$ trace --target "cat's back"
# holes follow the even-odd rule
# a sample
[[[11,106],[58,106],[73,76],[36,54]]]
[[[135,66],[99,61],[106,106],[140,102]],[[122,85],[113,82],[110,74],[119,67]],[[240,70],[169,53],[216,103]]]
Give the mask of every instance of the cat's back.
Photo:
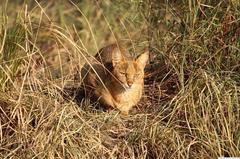
[[[84,84],[91,87],[92,88],[97,88],[95,87],[100,86],[103,84],[107,81],[108,81],[110,76],[111,76],[111,72],[113,68],[112,63],[112,55],[114,51],[119,51],[124,54],[125,54],[125,50],[117,45],[118,44],[115,43],[108,45],[100,49],[95,56],[90,58],[89,62],[84,65],[81,71],[81,75],[83,78]]]

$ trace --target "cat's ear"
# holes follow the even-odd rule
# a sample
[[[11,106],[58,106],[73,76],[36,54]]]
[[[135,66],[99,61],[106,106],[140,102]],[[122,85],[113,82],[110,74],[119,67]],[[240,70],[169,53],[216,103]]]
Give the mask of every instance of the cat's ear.
[[[149,54],[150,53],[146,52],[141,54],[136,58],[136,62],[144,68],[147,63],[147,62],[149,58]]]
[[[117,63],[119,63],[124,60],[124,59],[120,50],[118,49],[114,49],[114,51],[112,53],[112,63],[114,67]]]

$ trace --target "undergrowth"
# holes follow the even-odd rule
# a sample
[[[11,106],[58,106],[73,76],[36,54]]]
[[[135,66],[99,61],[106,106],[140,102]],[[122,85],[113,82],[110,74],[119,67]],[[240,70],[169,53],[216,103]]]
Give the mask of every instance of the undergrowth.
[[[210,1],[206,0],[198,1],[183,0],[179,1],[119,1],[93,1],[83,0],[79,2],[73,1],[33,1],[29,0],[17,2],[10,0],[6,2],[1,2],[0,59],[0,158],[7,158],[171,158],[216,158],[222,156],[240,156],[240,63],[240,4],[237,0],[225,1]],[[123,117],[115,110],[108,112],[96,109],[95,105],[86,100],[78,101],[64,98],[64,88],[71,88],[76,92],[82,82],[78,73],[85,62],[103,46],[119,40],[133,55],[141,53],[147,49],[151,55],[151,60],[146,70],[145,93],[141,101],[128,117]]]

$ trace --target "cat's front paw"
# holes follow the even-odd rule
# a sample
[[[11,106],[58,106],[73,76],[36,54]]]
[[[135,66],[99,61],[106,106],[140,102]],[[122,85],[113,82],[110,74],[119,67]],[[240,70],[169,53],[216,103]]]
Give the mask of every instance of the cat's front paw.
[[[119,113],[123,116],[128,116],[129,115],[129,111],[122,111]]]

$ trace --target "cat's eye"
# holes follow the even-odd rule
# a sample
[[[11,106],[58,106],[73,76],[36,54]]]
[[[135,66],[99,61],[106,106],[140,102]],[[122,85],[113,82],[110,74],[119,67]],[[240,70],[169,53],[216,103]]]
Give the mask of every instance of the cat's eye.
[[[140,73],[136,73],[138,74],[135,74],[135,78],[136,77],[140,76]]]
[[[120,72],[121,75],[125,75],[127,73],[123,72]]]

